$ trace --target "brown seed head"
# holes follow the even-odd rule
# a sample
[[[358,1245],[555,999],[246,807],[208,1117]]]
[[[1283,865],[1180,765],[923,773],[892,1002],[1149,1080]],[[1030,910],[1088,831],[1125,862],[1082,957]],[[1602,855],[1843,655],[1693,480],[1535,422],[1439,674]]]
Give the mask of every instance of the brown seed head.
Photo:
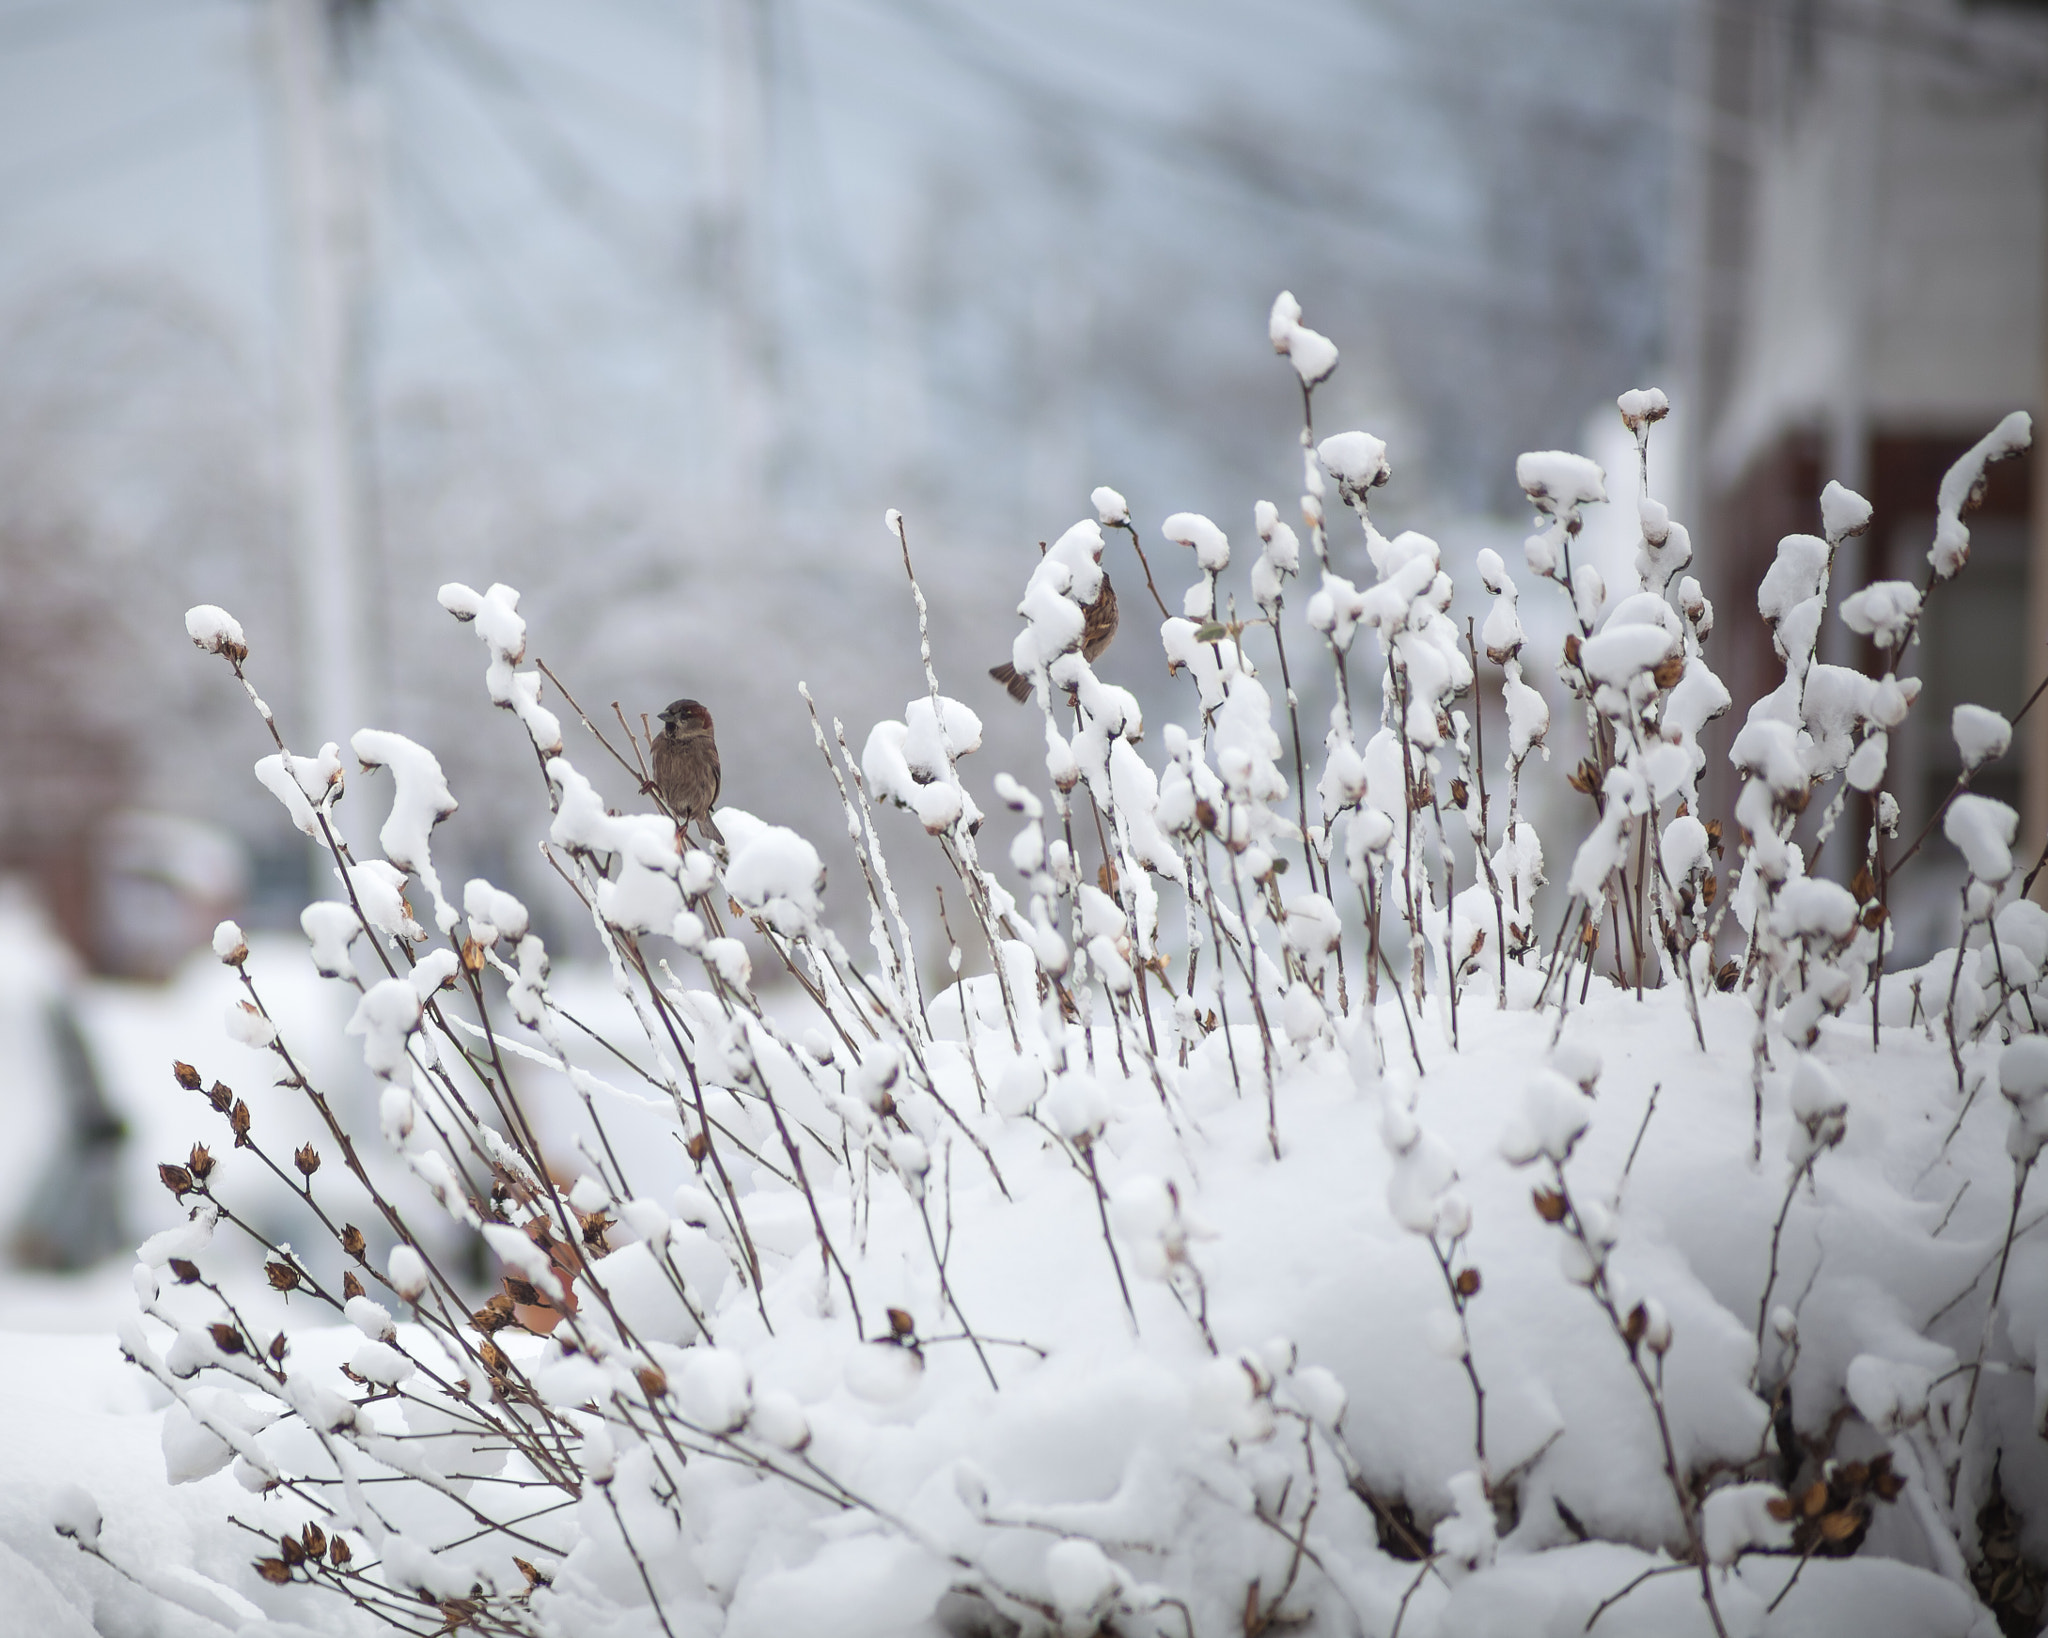
[[[1482,1283],[1480,1272],[1476,1267],[1467,1267],[1459,1272],[1456,1278],[1455,1287],[1459,1296],[1468,1299],[1476,1295],[1480,1291]]]
[[[289,1264],[279,1261],[267,1261],[264,1266],[267,1279],[272,1288],[281,1292],[288,1292],[298,1287],[301,1278],[298,1270]]]
[[[344,1298],[348,1299],[365,1295],[365,1290],[361,1282],[352,1270],[344,1274],[342,1286]]]
[[[242,1336],[234,1326],[224,1322],[215,1322],[208,1327],[216,1348],[222,1353],[231,1355],[244,1353],[245,1347]]]
[[[339,1567],[346,1567],[352,1561],[352,1551],[344,1537],[337,1534],[329,1540],[328,1551],[330,1562]]]
[[[203,1181],[209,1177],[215,1163],[209,1151],[202,1145],[195,1144],[191,1150],[188,1159],[188,1167],[194,1180]]]
[[[198,1282],[201,1278],[201,1272],[197,1265],[188,1259],[173,1257],[169,1263],[170,1269],[180,1284],[190,1284]]]
[[[291,1568],[280,1558],[265,1558],[255,1561],[255,1569],[265,1581],[283,1586],[292,1580]]]
[[[177,1198],[181,1198],[193,1189],[193,1180],[186,1168],[163,1162],[158,1168],[160,1178],[166,1188]]]
[[[340,1242],[345,1253],[359,1261],[363,1260],[365,1253],[365,1240],[360,1230],[351,1224],[345,1224],[341,1233]]]
[[[186,1090],[195,1091],[201,1087],[201,1077],[195,1067],[182,1061],[174,1061],[173,1072],[178,1084]]]
[[[234,1093],[222,1082],[216,1081],[206,1094],[211,1105],[217,1113],[228,1114],[234,1102]]]
[[[309,1143],[300,1147],[294,1154],[294,1163],[301,1174],[309,1178],[319,1170],[321,1158],[315,1148]]]
[[[1547,1188],[1539,1188],[1533,1192],[1533,1202],[1538,1215],[1547,1223],[1555,1224],[1563,1221],[1567,1211],[1566,1199],[1561,1193]]]

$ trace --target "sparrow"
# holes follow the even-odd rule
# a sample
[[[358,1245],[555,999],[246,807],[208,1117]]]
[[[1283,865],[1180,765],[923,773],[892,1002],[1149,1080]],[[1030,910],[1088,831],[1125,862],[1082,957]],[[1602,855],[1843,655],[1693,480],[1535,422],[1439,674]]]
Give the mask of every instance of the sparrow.
[[[1097,598],[1084,609],[1084,626],[1080,645],[1083,658],[1092,664],[1108,647],[1116,632],[1118,623],[1117,601],[1109,576],[1105,571]],[[1030,678],[1018,673],[1013,664],[1006,662],[991,669],[989,675],[1004,685],[1011,697],[1021,703],[1028,701],[1031,695]]]
[[[712,716],[704,705],[693,699],[678,699],[659,713],[664,729],[654,740],[652,757],[655,786],[674,818],[685,828],[694,821],[708,838],[722,845],[725,841],[710,814],[720,792],[721,772]]]

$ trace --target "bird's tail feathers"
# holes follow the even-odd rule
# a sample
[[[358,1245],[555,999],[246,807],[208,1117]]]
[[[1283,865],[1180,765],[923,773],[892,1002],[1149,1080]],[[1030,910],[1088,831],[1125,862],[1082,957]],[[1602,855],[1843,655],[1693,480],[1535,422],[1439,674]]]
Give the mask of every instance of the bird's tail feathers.
[[[1018,673],[1012,663],[1006,662],[990,669],[990,676],[1003,685],[1012,698],[1020,703],[1028,701],[1031,695],[1031,684],[1028,678]]]

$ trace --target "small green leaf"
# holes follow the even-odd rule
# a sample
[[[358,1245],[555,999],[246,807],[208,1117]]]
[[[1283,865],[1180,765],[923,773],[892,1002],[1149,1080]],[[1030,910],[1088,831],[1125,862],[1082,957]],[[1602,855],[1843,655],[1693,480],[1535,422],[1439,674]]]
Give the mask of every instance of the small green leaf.
[[[1221,622],[1210,620],[1198,627],[1194,635],[1197,642],[1206,643],[1215,643],[1227,639],[1229,635],[1228,628]]]

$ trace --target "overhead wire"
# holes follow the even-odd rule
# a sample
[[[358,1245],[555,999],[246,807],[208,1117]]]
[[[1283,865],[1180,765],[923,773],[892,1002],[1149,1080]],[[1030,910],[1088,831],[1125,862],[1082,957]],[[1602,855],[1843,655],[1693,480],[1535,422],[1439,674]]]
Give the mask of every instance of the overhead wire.
[[[1013,54],[1004,54],[981,18],[945,10],[927,0],[865,0],[866,4],[909,21],[936,52],[1006,93],[1033,120],[1067,129],[1076,121],[1112,137],[1187,180],[1226,190],[1252,209],[1308,216],[1325,227],[1366,242],[1396,262],[1440,276],[1456,271],[1477,278],[1481,270],[1460,258],[1420,251],[1416,235],[1400,231],[1404,217],[1410,229],[1424,227],[1400,201],[1360,189],[1356,182],[1299,159],[1265,158],[1251,144],[1235,143],[1194,123],[1157,118],[1111,96],[1097,99],[1024,67]]]
[[[511,63],[489,41],[448,6],[434,5],[429,16],[425,7],[417,8],[413,23],[419,38],[470,88],[473,103],[538,185],[564,212],[609,248],[636,278],[674,287],[680,271],[674,251],[645,235],[613,201],[612,191]]]
[[[153,0],[145,6],[110,4],[105,0],[96,5],[89,0],[51,0],[0,10],[0,55],[16,56],[43,49],[96,40],[125,31],[179,20],[209,9],[227,13],[230,8],[221,0]]]
[[[104,176],[158,163],[192,145],[211,139],[241,114],[233,102],[213,90],[156,107],[112,129],[99,131],[0,169],[0,221],[47,203],[45,196],[58,188],[71,188]]]

